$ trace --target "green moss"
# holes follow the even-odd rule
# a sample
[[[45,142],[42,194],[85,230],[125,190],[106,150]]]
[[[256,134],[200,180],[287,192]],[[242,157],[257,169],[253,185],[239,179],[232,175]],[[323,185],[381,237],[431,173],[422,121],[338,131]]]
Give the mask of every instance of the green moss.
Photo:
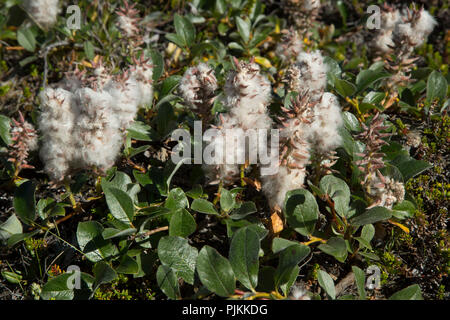
[[[3,85],[5,86],[0,86],[0,96],[4,96],[5,95],[10,91],[11,87],[10,85]]]
[[[30,89],[29,87],[25,87],[23,92],[25,97],[26,98],[32,97],[31,96],[32,94]]]
[[[119,274],[118,278],[109,284],[103,286],[96,291],[94,297],[98,300],[132,300],[132,296],[129,293],[128,289],[118,289],[119,286],[127,283],[128,279],[125,275]]]
[[[444,285],[440,285],[439,289],[437,293],[437,299],[442,300],[444,300],[445,296],[446,290]]]
[[[143,281],[142,278],[134,279],[130,279],[127,275],[119,274],[117,279],[107,284],[101,286],[94,294],[94,298],[98,300],[154,300],[155,293],[147,287],[147,283],[139,283],[136,289],[136,281]]]

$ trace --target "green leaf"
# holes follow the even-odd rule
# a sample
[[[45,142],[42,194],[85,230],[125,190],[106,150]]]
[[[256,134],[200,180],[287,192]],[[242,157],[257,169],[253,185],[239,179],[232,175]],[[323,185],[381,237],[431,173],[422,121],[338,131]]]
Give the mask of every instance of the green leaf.
[[[15,191],[13,203],[15,211],[18,217],[25,223],[29,225],[35,220],[36,214],[36,210],[35,191],[36,185],[30,180],[29,180],[22,183]]]
[[[117,248],[108,240],[103,239],[102,234],[104,230],[103,226],[99,223],[95,221],[88,221],[84,222],[79,222],[77,229],[77,240],[80,248],[85,254],[86,258],[93,262],[97,262],[102,260],[113,256],[118,254]]]
[[[443,75],[439,72],[435,70],[430,75],[427,82],[427,98],[430,102],[438,98],[440,102],[444,101],[447,95],[448,86],[447,81]]]
[[[131,225],[133,220],[134,214],[134,208],[133,201],[127,193],[121,190],[116,188],[111,187],[103,188],[103,189],[108,207],[112,215],[118,220],[123,223],[127,225]]]
[[[292,270],[288,278],[287,278],[288,280],[284,283],[280,285],[280,289],[282,290],[285,295],[288,295],[292,286],[296,281],[300,270],[300,268],[299,266],[295,266]]]
[[[181,48],[185,47],[185,44],[184,39],[177,34],[171,33],[169,33],[165,35],[166,39],[174,43],[179,47]]]
[[[139,270],[139,266],[137,262],[127,254],[126,254],[122,256],[119,266],[116,268],[116,272],[124,274],[137,274]]]
[[[182,77],[179,75],[174,75],[167,78],[163,81],[162,86],[160,90],[160,94],[159,99],[161,99],[172,92],[179,84]]]
[[[35,37],[33,33],[30,28],[26,27],[22,27],[18,29],[17,34],[17,40],[20,46],[21,46],[27,50],[27,51],[34,52],[36,48],[36,42]]]
[[[278,237],[277,237],[273,239],[272,244],[272,251],[275,255],[276,254],[279,252],[292,245],[298,244],[298,242]]]
[[[289,191],[286,195],[285,208],[285,212],[288,224],[291,227],[297,232],[305,236],[310,236],[313,232],[318,218],[319,212],[318,206],[314,196],[308,191],[304,189],[296,189],[298,190]]]
[[[343,112],[342,113],[342,117],[344,121],[344,124],[348,131],[359,132],[361,131],[361,127],[360,123],[354,114],[350,112],[346,111],[345,111]]]
[[[346,182],[332,175],[325,175],[321,180],[319,185],[320,189],[330,197],[334,202],[335,209],[338,214],[342,217],[348,217],[350,209],[349,206],[351,192]]]
[[[216,1],[215,2],[214,13],[218,15],[223,15],[226,11],[227,5],[225,1],[226,0],[218,0]]]
[[[177,14],[175,14],[174,19],[174,23],[176,32],[179,37],[183,42],[185,47],[189,47],[193,45],[195,40],[196,33],[194,25],[186,18]]]
[[[373,254],[375,253],[367,252],[359,251],[358,254],[362,256],[375,261],[379,261],[381,259],[377,256],[379,255]]]
[[[165,295],[171,299],[177,299],[180,295],[178,279],[173,269],[165,265],[160,265],[157,270],[156,277],[157,283],[161,290]]]
[[[152,76],[153,81],[157,82],[162,75],[163,75],[164,71],[164,60],[162,55],[156,50],[150,50],[151,61],[153,66],[153,78]]]
[[[230,246],[229,259],[235,275],[238,281],[239,281],[247,288],[251,290],[256,288],[258,281],[259,260],[260,242],[259,235],[251,229],[247,228],[240,228],[234,235]]]
[[[183,209],[179,209],[174,212],[170,220],[169,229],[169,235],[172,236],[188,237],[190,235],[196,230],[197,226],[195,220],[192,216],[187,210]]]
[[[344,2],[340,0],[338,1],[337,2],[337,7],[342,19],[342,22],[345,28],[346,28],[347,24],[347,18],[348,14],[347,11],[348,11],[346,6]]]
[[[134,121],[128,129],[127,128],[128,133],[128,137],[129,137],[136,140],[143,141],[153,141],[152,137],[154,133],[151,127],[148,125],[140,121]]]
[[[226,211],[224,212],[229,212],[234,206],[235,205],[235,201],[231,193],[226,189],[222,188],[221,190],[220,199],[220,203],[222,210]]]
[[[233,270],[229,261],[225,258],[215,249],[207,245],[205,245],[200,252],[197,259],[197,271],[202,284],[209,290],[222,297],[226,297],[231,296],[234,292],[236,287],[235,284],[235,276]]]
[[[409,156],[405,155],[401,155],[392,160],[391,164],[395,166],[399,169],[403,176],[405,182],[426,170],[432,167],[429,163],[421,160],[417,160]]]
[[[92,286],[94,282],[94,277],[88,274],[74,270],[71,272],[67,272],[50,279],[42,288],[40,293],[40,297],[44,300],[70,300],[74,299],[87,300],[92,292]],[[75,287],[78,283],[80,287]],[[76,282],[79,280],[79,283]]]
[[[128,236],[136,233],[137,229],[133,228],[129,228],[121,230],[120,229],[110,228],[105,228],[102,233],[102,237],[106,240],[110,239],[124,236]]]
[[[203,190],[201,185],[197,184],[195,184],[190,191],[187,191],[186,194],[189,197],[193,199],[197,199],[202,197],[203,193]]]
[[[0,138],[4,143],[7,146],[11,144],[12,143],[10,131],[11,126],[11,122],[9,118],[3,115],[0,115]]]
[[[52,198],[43,198],[38,201],[38,202],[36,206],[36,210],[39,217],[43,220],[47,219],[49,217],[59,216],[63,216],[65,215],[65,211],[64,206],[66,206],[66,204],[60,203],[56,203],[56,201]]]
[[[15,214],[12,214],[4,223],[0,224],[0,242],[8,240],[12,235],[16,234],[20,234],[23,232],[23,228],[21,223]]]
[[[356,266],[352,266],[352,270],[354,274],[355,277],[355,281],[357,286],[359,297],[361,300],[365,300],[366,299],[365,282],[365,272],[361,269]]]
[[[423,300],[420,287],[418,284],[414,284],[395,293],[388,299],[390,300]]]
[[[382,111],[381,103],[387,95],[383,92],[380,92],[370,91],[364,98],[361,104],[360,105],[360,111],[362,112],[366,112],[374,108],[379,110]]]
[[[118,278],[118,276],[115,270],[107,263],[103,261],[99,261],[101,262],[96,263],[93,268],[94,277],[95,279],[93,287],[93,292],[95,292],[100,285],[103,284],[108,283]]]
[[[161,262],[165,265],[175,270],[179,276],[183,278],[187,283],[192,284],[194,283],[194,274],[198,253],[197,249],[188,244],[188,240],[180,237],[170,236],[166,236],[161,238],[158,245],[158,255]]]
[[[346,244],[344,239],[339,237],[333,237],[328,240],[326,244],[322,244],[318,246],[319,249],[325,253],[330,255],[334,257],[340,262],[345,262],[348,252],[347,254],[347,249]]]
[[[74,275],[70,273],[65,273],[55,277],[51,279],[42,287],[42,291],[40,293],[40,297],[44,300],[72,300],[74,297],[74,290],[69,288],[68,285],[70,279]]]
[[[39,233],[41,229],[37,229],[33,231],[28,233],[20,233],[12,235],[11,235],[7,241],[7,245],[10,247],[12,247],[16,244]]]
[[[242,219],[251,214],[257,212],[257,209],[254,203],[254,202],[249,201],[241,204],[240,207],[232,211],[231,215],[230,213],[230,218],[234,220],[238,220]]]
[[[375,233],[375,229],[373,225],[371,224],[368,224],[364,225],[361,231],[361,236],[359,237],[355,237],[355,239],[359,241],[360,245],[367,248],[372,249],[371,245],[370,243],[373,238]]]
[[[294,268],[296,268],[300,262],[308,256],[310,252],[310,248],[302,244],[294,244],[284,249],[280,254],[279,263],[274,275],[275,283],[276,287],[279,287],[289,281],[289,280]]]
[[[198,212],[207,214],[218,215],[218,213],[214,207],[213,203],[210,202],[204,199],[196,199],[192,202],[191,207],[191,209]]]
[[[269,28],[262,31],[256,30],[252,38],[248,44],[249,47],[254,47],[263,41],[268,37],[272,30]],[[265,58],[268,64],[269,63],[270,65],[270,61]]]
[[[327,272],[320,270],[318,270],[318,280],[319,284],[332,299],[335,300],[336,298],[336,293],[333,279],[331,277]]]
[[[240,43],[235,42],[231,42],[229,43],[228,44],[228,48],[232,49],[233,50],[243,51],[245,50],[244,47],[239,44]]]
[[[89,41],[85,41],[84,44],[84,51],[87,59],[89,60],[93,60],[95,56],[94,48],[93,44]]]
[[[393,216],[399,219],[412,218],[414,215],[416,209],[413,203],[407,200],[404,200],[403,202],[395,204],[392,209],[392,212]]]
[[[353,138],[349,131],[344,127],[346,126],[343,126],[338,129],[339,136],[340,135],[342,138],[342,146],[349,156],[353,157],[355,146],[356,146],[356,142]]]
[[[342,71],[340,67],[338,62],[328,56],[325,56],[323,60],[324,60],[324,62],[328,67],[327,75],[328,83],[333,86],[335,85],[335,80],[341,78]]]
[[[343,97],[349,97],[353,96],[356,91],[356,86],[348,81],[347,80],[339,79],[335,79],[334,82],[334,86],[337,92]]]
[[[370,242],[373,238],[375,234],[375,227],[371,224],[366,224],[362,229],[361,233],[361,237],[367,241],[368,242]]]
[[[128,185],[132,183],[132,181],[130,177],[125,173],[120,171],[115,171],[112,177],[108,177],[108,179],[106,179],[102,178],[101,184],[103,189],[107,188],[107,187],[111,188],[116,188],[126,192],[127,190]]]
[[[170,191],[164,205],[164,206],[169,209],[175,210],[182,209],[189,207],[189,203],[187,198],[184,192],[181,188],[176,188],[171,190]]]
[[[2,271],[1,273],[4,279],[13,284],[19,284],[22,279],[22,277],[21,275],[14,272],[6,271]]]
[[[248,43],[250,39],[251,25],[251,24],[250,20],[246,17],[243,19],[239,17],[236,17],[236,23],[238,31],[239,34],[244,42],[244,43]]]
[[[376,82],[382,79],[387,78],[391,76],[390,74],[381,70],[377,71],[376,71],[368,69],[366,70],[362,70],[358,75],[356,79],[357,92],[361,92],[365,90],[367,88],[371,86]]]
[[[384,207],[379,206],[368,209],[364,212],[363,213],[356,216],[351,219],[351,224],[355,226],[360,226],[368,224],[372,224],[376,222],[386,220],[391,218],[392,216],[392,211]]]

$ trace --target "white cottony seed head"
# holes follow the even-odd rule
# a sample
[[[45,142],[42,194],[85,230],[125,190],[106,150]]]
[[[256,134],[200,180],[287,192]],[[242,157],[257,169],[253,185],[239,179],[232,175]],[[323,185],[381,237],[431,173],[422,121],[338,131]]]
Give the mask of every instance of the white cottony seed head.
[[[298,56],[302,50],[303,46],[303,42],[302,39],[297,31],[293,29],[283,30],[281,31],[283,35],[280,42],[278,42],[275,51],[276,55],[283,61],[288,61]]]
[[[150,64],[141,61],[127,71],[128,75],[125,79],[114,79],[99,67],[101,71],[96,73],[96,78],[92,81],[94,88],[78,86],[53,89],[48,87],[40,93],[41,107],[41,114],[39,118],[39,127],[43,143],[39,154],[45,164],[45,170],[50,176],[52,180],[61,180],[74,169],[85,169],[93,167],[105,170],[112,166],[122,146],[125,131],[133,121],[140,106],[151,102],[152,94],[152,87],[151,83],[153,70]]]
[[[214,92],[218,89],[216,77],[213,70],[206,63],[201,63],[196,66],[190,68],[185,73],[180,82],[179,90],[184,99],[192,108],[197,109],[201,108],[206,105],[210,105],[212,101],[211,100],[214,96]]]
[[[281,152],[279,171],[275,174],[270,176],[262,177],[262,189],[268,200],[271,207],[282,209],[285,198],[286,192],[303,187],[306,174],[306,166],[311,162],[311,154],[315,154],[317,158],[322,158],[317,155],[328,155],[341,144],[341,138],[339,130],[343,123],[340,104],[336,96],[331,93],[325,92],[327,81],[326,75],[327,69],[323,57],[319,51],[309,53],[303,52],[299,54],[297,63],[288,69],[288,89],[299,93],[296,99],[291,102],[291,109],[283,109],[286,113],[282,125],[281,141],[284,148]],[[330,167],[332,162],[330,158]]]
[[[236,59],[235,64],[236,70],[230,71],[224,89],[225,96],[223,102],[228,108],[228,113],[221,116],[221,120],[218,126],[221,130],[222,136],[226,137],[229,133],[223,131],[226,129],[242,130],[243,136],[248,129],[270,129],[272,126],[272,121],[268,114],[268,108],[271,98],[271,85],[267,77],[260,74],[260,67],[256,64],[252,62],[247,63],[242,61],[238,62]],[[225,165],[205,165],[204,168],[208,178],[213,181],[221,180],[226,183],[231,183],[238,177],[239,171],[239,166],[234,164],[229,164]],[[218,141],[212,140],[208,146],[210,148],[217,144],[223,149],[225,153],[234,152],[247,154],[256,152],[249,148],[257,148],[257,145],[248,144],[247,150],[239,150],[243,146],[228,145],[230,140],[225,139],[225,141]]]
[[[343,124],[341,109],[337,97],[332,94],[333,93],[325,92],[320,101],[313,110],[314,114],[312,122],[307,130],[311,142],[315,147],[318,150],[322,152],[327,152],[336,149],[341,143],[341,137],[338,130]]]
[[[301,94],[308,94],[312,100],[319,100],[326,87],[327,81],[327,73],[328,69],[326,64],[320,51],[315,51],[310,53],[302,52],[297,56],[297,63],[290,67],[288,74],[289,89],[295,91]]]
[[[403,51],[408,52],[412,52],[413,49],[425,43],[429,35],[437,24],[437,23],[427,10],[422,9],[418,11],[408,9],[402,10],[404,11],[392,10],[383,12],[381,18],[382,24],[382,28],[374,40],[375,47],[382,52],[387,53],[391,53],[397,48],[403,48]]]
[[[389,177],[384,177],[384,182],[377,176],[373,176],[370,182],[370,191],[369,195],[374,202],[371,206],[382,206],[391,209],[395,203],[399,203],[404,200],[405,192],[404,184],[393,179]]]

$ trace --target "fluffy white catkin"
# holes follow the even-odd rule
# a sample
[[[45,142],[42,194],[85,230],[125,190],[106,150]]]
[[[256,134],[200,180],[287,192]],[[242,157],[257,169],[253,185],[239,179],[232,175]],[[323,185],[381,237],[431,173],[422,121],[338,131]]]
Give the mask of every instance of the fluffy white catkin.
[[[218,87],[216,78],[214,74],[214,70],[204,63],[201,63],[196,66],[188,68],[184,74],[180,82],[179,90],[186,103],[195,110],[197,110],[202,113],[207,112],[212,103],[215,96],[215,92]]]
[[[232,70],[228,75],[224,89],[225,96],[224,103],[228,108],[228,113],[222,116],[218,126],[220,130],[219,138],[213,138],[208,147],[211,148],[216,145],[222,150],[224,155],[231,153],[239,155],[251,153],[256,154],[258,148],[257,144],[248,144],[246,149],[242,145],[234,143],[232,136],[241,130],[244,135],[248,129],[270,129],[272,126],[272,121],[268,114],[268,107],[271,97],[271,85],[267,77],[260,74],[260,67],[252,61],[248,63],[235,60],[235,64],[236,70]],[[239,165],[229,163],[215,166],[213,165],[205,165],[204,168],[208,180],[214,181],[232,182],[237,176],[239,172]]]
[[[326,87],[326,76],[327,68],[319,51],[310,53],[302,52],[298,57],[298,62],[289,68],[288,81],[288,88],[299,93],[297,99],[292,102],[291,109],[281,109],[287,113],[283,120],[283,125],[281,142],[283,146],[278,173],[268,176],[262,176],[262,189],[268,199],[270,206],[279,210],[283,208],[286,192],[303,187],[306,174],[306,167],[309,163],[312,151],[320,155],[330,153],[341,144],[339,129],[343,123],[340,106],[337,98],[332,94],[324,91]]]
[[[320,51],[314,51],[312,52],[301,52],[297,57],[297,62],[290,67],[287,72],[288,84],[289,90],[298,92],[300,95],[308,94],[311,100],[319,100],[326,87],[327,81],[327,73],[328,69],[326,64]]]
[[[378,176],[374,175],[370,182],[370,190],[369,195],[372,199],[373,203],[370,207],[377,206],[382,206],[391,209],[395,203],[399,203],[404,200],[405,192],[404,184],[393,179],[389,177],[384,177],[382,181]]]
[[[92,87],[84,87],[78,84],[69,89],[67,85],[70,80],[66,81],[66,86],[54,89],[48,87],[40,93],[41,105],[41,114],[39,120],[39,127],[42,137],[41,158],[45,164],[45,170],[53,180],[61,180],[74,169],[86,169],[94,166],[102,170],[106,169],[112,166],[122,146],[124,133],[133,121],[139,106],[150,103],[152,96],[152,87],[151,82],[153,71],[151,64],[140,62],[127,72],[128,76],[113,80],[101,66],[91,82]]]
[[[303,46],[303,40],[299,34],[295,29],[291,28],[292,29],[285,29],[281,31],[282,35],[281,40],[277,44],[275,51],[276,55],[284,62],[288,62],[289,60],[294,59],[299,55],[302,50]]]
[[[23,3],[24,8],[32,18],[35,21],[41,26],[46,29],[47,29],[56,23],[59,11],[58,0],[25,0]]]
[[[231,117],[235,118],[238,124],[244,131],[248,129],[268,129],[273,125],[268,113],[267,107],[271,98],[271,85],[267,77],[260,74],[260,66],[252,62],[248,63],[242,62],[235,62],[236,66],[236,70],[231,71],[226,81],[224,90],[225,94],[225,104],[229,109],[229,113]]]
[[[343,122],[340,105],[336,96],[326,91],[321,98],[320,103],[317,104],[313,110],[312,122],[308,126],[307,132],[309,140],[313,144],[315,149],[323,153],[336,149],[341,143],[341,137],[338,130],[342,126]]]
[[[396,47],[400,48],[401,47],[406,51],[412,52],[413,49],[423,44],[431,33],[437,24],[435,20],[430,14],[429,12],[423,9],[415,10],[406,9],[401,11],[397,9],[390,9],[382,13],[381,20],[381,29],[374,41],[375,48],[384,53],[393,53]]]

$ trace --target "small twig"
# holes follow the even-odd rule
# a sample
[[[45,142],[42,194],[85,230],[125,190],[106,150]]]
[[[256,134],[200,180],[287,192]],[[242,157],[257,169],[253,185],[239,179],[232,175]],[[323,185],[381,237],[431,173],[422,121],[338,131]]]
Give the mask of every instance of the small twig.
[[[62,46],[68,45],[70,43],[67,41],[59,41],[45,47],[40,51],[39,56],[44,58],[44,67],[43,84],[42,86],[45,90],[47,81],[48,73],[48,62],[47,57],[50,50],[57,47]]]
[[[336,296],[337,296],[346,289],[354,283],[355,278],[353,272],[349,272],[336,286],[335,288],[336,290]]]
[[[150,230],[142,234],[134,236],[133,239],[137,237],[141,238],[143,237],[147,237],[159,232],[168,230],[169,227],[168,226],[164,226],[159,228],[151,230]]]

